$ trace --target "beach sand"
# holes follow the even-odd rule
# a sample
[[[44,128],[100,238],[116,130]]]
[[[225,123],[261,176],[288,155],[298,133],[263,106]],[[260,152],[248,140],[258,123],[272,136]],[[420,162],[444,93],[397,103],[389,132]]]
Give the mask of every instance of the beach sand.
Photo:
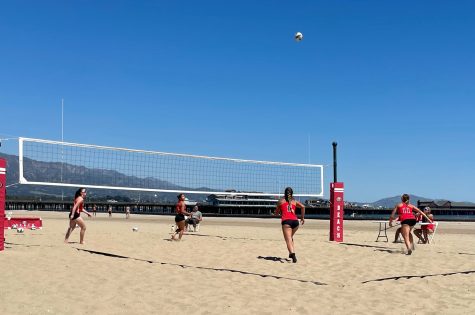
[[[132,215],[127,221],[124,214],[114,214],[111,219],[101,212],[95,219],[84,216],[87,226],[85,245],[79,245],[79,228],[74,231],[68,244],[62,243],[68,223],[67,213],[14,211],[13,216],[42,217],[43,229],[34,231],[28,230],[21,234],[13,230],[6,230],[6,250],[0,253],[0,314],[222,314],[473,314],[475,310],[475,223],[441,222],[433,245],[417,245],[412,256],[403,255],[403,244],[375,242],[379,225],[370,221],[345,221],[344,243],[328,242],[329,221],[323,220],[307,220],[294,237],[298,262],[294,264],[290,262],[278,219],[222,218],[204,218],[199,232],[186,233],[181,242],[169,242],[173,216]],[[394,228],[388,231],[390,242],[394,236]],[[139,227],[137,232],[132,232],[132,227]]]

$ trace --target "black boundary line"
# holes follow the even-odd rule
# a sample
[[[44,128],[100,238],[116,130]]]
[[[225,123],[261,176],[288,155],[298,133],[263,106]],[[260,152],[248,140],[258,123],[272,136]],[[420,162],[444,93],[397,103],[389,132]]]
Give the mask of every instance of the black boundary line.
[[[392,254],[399,253],[401,253],[401,251],[396,249],[375,249],[374,251],[384,252]]]
[[[96,254],[105,256],[110,257],[124,259],[130,259],[139,261],[146,262],[153,264],[176,266],[183,268],[192,268],[204,270],[221,271],[225,272],[238,273],[245,275],[249,275],[258,276],[265,278],[272,278],[280,280],[281,279],[293,281],[297,281],[303,283],[310,283],[316,285],[328,285],[321,282],[305,280],[284,277],[266,274],[261,274],[232,269],[222,268],[213,268],[209,267],[193,266],[181,264],[168,263],[142,259],[113,254],[104,252],[75,248],[79,251],[83,251],[92,254]]]
[[[33,247],[39,247],[42,245],[36,245],[20,244],[8,242],[4,242],[4,244],[12,245],[17,246]]]
[[[353,246],[362,247],[372,248],[385,249],[390,249],[392,248],[380,246],[369,245],[353,243],[338,243],[341,245]]]
[[[353,243],[338,243],[341,245],[354,246],[359,247],[376,248],[375,251],[388,252],[390,253],[399,252],[393,248],[387,247],[378,246],[361,244]],[[467,255],[471,255],[475,256],[475,254],[473,253],[457,252],[459,253],[447,253],[450,254]],[[439,251],[436,253],[443,254],[448,254],[440,251]]]
[[[371,282],[376,282],[390,280],[408,279],[415,278],[420,278],[422,279],[426,277],[445,276],[461,274],[468,274],[475,273],[475,270],[471,270],[467,271],[453,272],[448,273],[432,274],[422,275],[402,276],[398,276],[368,280],[360,283],[365,284]]]
[[[475,254],[473,253],[469,253],[459,252],[455,254],[462,255],[474,255],[475,257]],[[439,251],[439,252],[436,253],[444,254],[446,253],[442,252]]]

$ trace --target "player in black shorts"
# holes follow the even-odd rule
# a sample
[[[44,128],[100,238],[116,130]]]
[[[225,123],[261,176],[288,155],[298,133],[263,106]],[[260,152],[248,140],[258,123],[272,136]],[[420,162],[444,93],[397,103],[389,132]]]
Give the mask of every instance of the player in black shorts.
[[[172,234],[171,239],[173,240],[181,240],[183,234],[185,229],[185,215],[190,217],[190,213],[186,211],[185,196],[184,194],[177,195],[178,201],[176,205],[176,211],[175,222],[177,227],[176,231]],[[179,236],[178,239],[175,237],[178,232]]]
[[[66,233],[64,242],[68,244],[69,237],[75,228],[77,223],[81,229],[80,234],[80,244],[84,244],[84,237],[86,229],[86,225],[84,221],[80,216],[81,211],[85,213],[90,217],[92,217],[90,213],[84,209],[84,201],[87,193],[85,188],[81,188],[76,191],[74,200],[74,204],[69,215],[69,225],[68,229]]]
[[[412,233],[412,229],[416,223],[416,218],[414,215],[414,211],[422,215],[430,222],[432,222],[422,211],[413,205],[409,203],[410,196],[407,194],[403,194],[401,197],[401,203],[395,206],[390,216],[389,225],[392,226],[395,219],[396,212],[398,213],[399,219],[401,222],[401,234],[404,240],[407,250],[407,255],[411,255],[413,250],[415,249]]]

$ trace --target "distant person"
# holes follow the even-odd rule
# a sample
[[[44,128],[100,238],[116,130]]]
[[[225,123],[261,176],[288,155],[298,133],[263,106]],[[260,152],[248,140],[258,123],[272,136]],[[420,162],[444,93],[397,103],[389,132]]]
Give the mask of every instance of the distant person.
[[[424,213],[430,220],[429,222],[425,217],[421,216],[421,222],[424,223],[431,223],[429,224],[423,224],[420,229],[416,229],[415,228],[414,233],[423,244],[427,244],[429,242],[428,235],[434,233],[435,224],[433,224],[434,220],[430,207],[425,207],[424,209]]]
[[[286,187],[284,194],[284,198],[282,198],[278,201],[274,215],[278,216],[279,214],[281,217],[281,222],[284,239],[286,243],[289,254],[289,258],[292,258],[293,263],[297,263],[297,258],[295,253],[293,237],[299,227],[299,222],[296,213],[296,208],[301,208],[301,216],[300,223],[303,225],[305,221],[305,206],[301,203],[293,198],[293,191],[291,187]]]
[[[109,217],[112,217],[112,206],[109,205],[108,208],[108,213]]]
[[[411,234],[412,229],[416,223],[416,218],[413,212],[416,212],[421,214],[427,218],[430,221],[428,217],[419,209],[413,205],[408,202],[410,198],[408,194],[404,194],[400,197],[402,202],[395,206],[391,214],[389,221],[389,225],[393,227],[393,222],[395,219],[395,213],[397,212],[399,216],[399,220],[401,221],[401,234],[407,249],[407,255],[411,255],[413,250],[415,249],[412,233]]]
[[[186,211],[185,196],[184,194],[180,194],[178,196],[177,195],[178,201],[175,207],[176,212],[175,221],[177,228],[170,238],[173,240],[177,240],[175,236],[178,232],[179,235],[178,240],[181,240],[183,234],[185,229],[185,215],[190,217],[190,213]]]
[[[130,206],[126,206],[125,211],[126,219],[129,219],[130,215]]]
[[[64,242],[67,243],[69,242],[69,238],[76,226],[76,224],[81,228],[80,235],[80,244],[84,244],[84,237],[86,229],[86,225],[84,221],[80,216],[81,211],[85,213],[91,218],[91,214],[84,209],[84,201],[86,197],[86,193],[87,193],[85,188],[81,188],[76,191],[74,199],[74,203],[72,208],[69,214],[69,225],[68,229],[66,233]]]
[[[97,213],[97,207],[94,203],[92,210],[94,217],[96,217]]]
[[[188,225],[190,224],[192,225],[195,232],[197,231],[197,225],[201,223],[202,219],[202,214],[199,210],[198,205],[195,205],[191,213],[191,216],[186,222],[185,230],[188,230]]]

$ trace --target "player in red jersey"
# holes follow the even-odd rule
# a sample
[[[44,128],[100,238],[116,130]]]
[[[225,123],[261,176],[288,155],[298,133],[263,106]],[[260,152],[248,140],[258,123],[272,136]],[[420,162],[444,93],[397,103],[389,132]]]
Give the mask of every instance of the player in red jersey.
[[[391,227],[393,224],[393,220],[395,220],[395,213],[397,212],[399,216],[399,220],[401,221],[401,234],[404,240],[407,250],[407,255],[411,255],[414,248],[413,237],[411,231],[416,223],[416,218],[413,212],[417,212],[425,217],[430,223],[430,219],[419,209],[413,205],[408,202],[410,198],[408,194],[404,194],[400,197],[402,202],[395,206],[390,217],[389,224]]]
[[[176,214],[175,219],[175,221],[177,228],[171,237],[171,240],[176,241],[174,240],[181,240],[183,234],[185,230],[185,216],[190,216],[191,214],[190,213],[186,211],[185,196],[184,194],[180,194],[178,196],[177,195],[178,201],[175,207]],[[178,239],[175,237],[178,232],[178,236],[179,235]]]
[[[287,187],[284,194],[284,198],[282,198],[278,201],[274,215],[281,215],[281,220],[282,230],[289,254],[289,258],[292,258],[293,263],[297,263],[294,247],[293,237],[299,227],[299,222],[296,213],[296,208],[301,208],[301,216],[300,223],[303,225],[305,221],[305,208],[303,204],[293,198],[293,191],[291,187]]]
[[[84,209],[84,200],[86,196],[86,188],[81,188],[76,191],[74,199],[74,204],[69,215],[69,225],[68,229],[66,233],[64,242],[68,244],[69,237],[75,228],[77,223],[81,229],[80,234],[80,244],[84,244],[84,237],[86,229],[86,225],[84,221],[80,216],[81,211],[85,213],[90,217],[92,217],[90,213]]]
[[[433,233],[434,232],[435,224],[433,224],[434,220],[430,207],[425,207],[424,209],[424,213],[428,216],[431,221],[430,222],[432,224],[422,225],[420,229],[416,229],[415,228],[414,233],[423,244],[427,244],[429,242],[428,235]],[[423,223],[429,223],[426,219],[422,217],[420,220]]]

